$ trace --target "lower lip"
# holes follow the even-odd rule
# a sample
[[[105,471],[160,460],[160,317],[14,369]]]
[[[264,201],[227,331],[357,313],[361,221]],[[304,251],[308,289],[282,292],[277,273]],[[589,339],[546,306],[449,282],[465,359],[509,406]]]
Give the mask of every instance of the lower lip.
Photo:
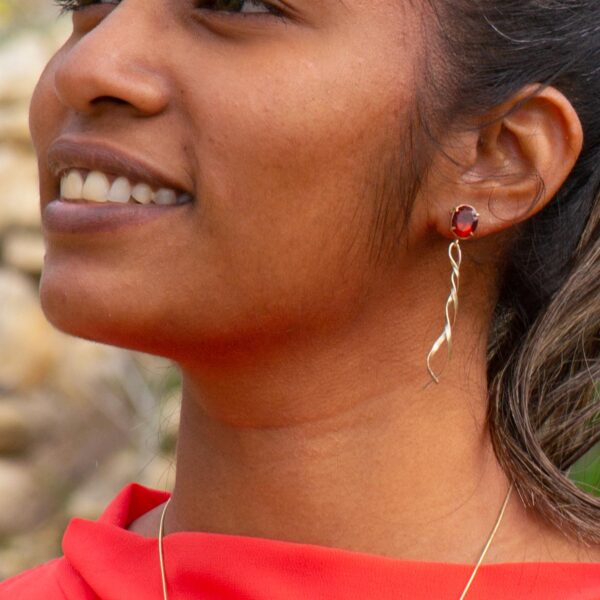
[[[178,205],[132,204],[70,202],[57,199],[48,203],[42,213],[42,223],[44,230],[50,233],[71,234],[106,232],[114,231],[118,229],[140,225],[189,208],[192,203],[187,203]]]

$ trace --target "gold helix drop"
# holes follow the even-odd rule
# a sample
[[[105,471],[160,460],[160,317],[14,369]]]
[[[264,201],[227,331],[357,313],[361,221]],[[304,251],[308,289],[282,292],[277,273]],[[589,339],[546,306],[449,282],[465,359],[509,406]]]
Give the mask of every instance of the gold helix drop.
[[[443,332],[434,343],[427,357],[427,367],[430,375],[435,383],[439,383],[439,376],[433,370],[430,362],[445,342],[447,346],[447,362],[451,358],[452,348],[452,329],[455,323],[458,310],[458,297],[460,274],[460,268],[462,260],[462,254],[460,244],[460,239],[468,238],[473,236],[478,224],[479,215],[473,207],[468,205],[460,205],[451,212],[451,230],[458,239],[454,240],[449,246],[448,253],[452,269],[451,278],[451,289],[445,306],[445,323]]]

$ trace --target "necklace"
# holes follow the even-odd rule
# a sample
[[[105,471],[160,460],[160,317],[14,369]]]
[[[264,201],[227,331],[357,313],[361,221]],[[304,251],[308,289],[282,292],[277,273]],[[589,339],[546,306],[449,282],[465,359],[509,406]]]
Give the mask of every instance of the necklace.
[[[468,592],[488,550],[503,518],[510,496],[514,486],[514,482],[511,483],[495,523],[481,554],[469,579],[459,599],[464,600]],[[164,525],[164,518],[167,507],[172,497],[172,495],[166,502],[161,515],[158,540],[160,564],[162,581],[163,599],[168,600],[162,544]]]

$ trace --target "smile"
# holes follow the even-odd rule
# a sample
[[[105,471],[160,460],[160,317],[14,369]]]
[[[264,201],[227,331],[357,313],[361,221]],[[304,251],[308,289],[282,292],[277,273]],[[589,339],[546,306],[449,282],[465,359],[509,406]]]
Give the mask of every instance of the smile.
[[[143,226],[157,220],[187,219],[196,204],[196,196],[189,185],[146,160],[112,144],[107,141],[80,136],[65,135],[58,138],[51,144],[47,154],[48,170],[53,179],[53,184],[43,195],[41,204],[43,228],[46,234],[72,237],[73,234],[90,234],[111,233],[122,229]]]
[[[63,172],[60,179],[60,199],[65,201],[78,202],[112,203],[123,204],[127,203],[147,205],[149,204],[166,205],[184,204],[192,201],[192,196],[186,192],[181,193],[171,188],[162,187],[155,190],[148,183],[131,181],[123,175],[113,175],[97,170],[88,171],[80,169],[70,168]]]

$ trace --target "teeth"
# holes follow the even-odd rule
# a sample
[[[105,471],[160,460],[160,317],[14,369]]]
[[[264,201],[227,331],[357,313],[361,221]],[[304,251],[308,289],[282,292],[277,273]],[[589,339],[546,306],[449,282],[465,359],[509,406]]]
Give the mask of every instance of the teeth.
[[[86,200],[97,202],[106,202],[108,194],[110,190],[110,183],[106,175],[98,171],[93,171],[88,174],[83,187],[82,198]]]
[[[124,203],[128,202],[131,195],[131,185],[128,179],[124,177],[118,177],[113,183],[110,189],[107,199],[108,201]]]
[[[173,190],[165,188],[160,188],[155,194],[154,203],[161,205],[173,205],[177,203],[177,194]]]
[[[61,179],[61,196],[66,199],[77,199],[81,198],[84,181],[82,175],[76,170],[70,170],[66,176]]]
[[[91,171],[86,174],[76,169],[70,169],[62,174],[60,185],[60,195],[62,199],[75,201],[80,200],[99,203],[130,203],[168,205],[184,204],[192,201],[192,196],[186,192],[178,194],[175,190],[168,188],[160,188],[156,192],[147,184],[143,182],[132,184],[129,179],[123,176],[116,177],[112,182],[108,175],[100,171]]]
[[[144,204],[148,204],[152,201],[153,197],[153,193],[151,188],[147,184],[141,183],[134,186],[131,194],[134,199],[138,202]]]

